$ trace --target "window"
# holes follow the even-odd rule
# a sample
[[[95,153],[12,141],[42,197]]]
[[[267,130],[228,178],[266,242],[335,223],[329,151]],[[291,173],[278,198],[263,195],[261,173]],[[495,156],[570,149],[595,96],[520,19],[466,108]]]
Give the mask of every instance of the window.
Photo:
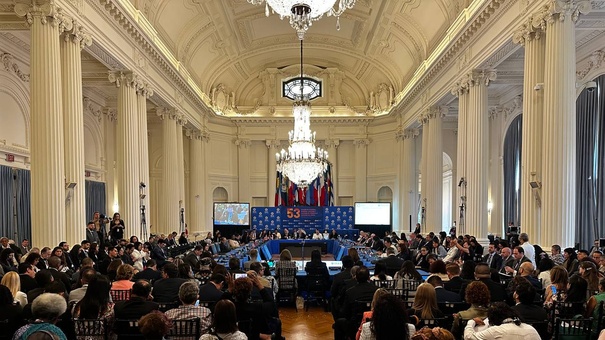
[[[303,86],[303,95],[310,100],[321,97],[322,93],[322,86],[321,82],[311,78],[305,77],[302,78]],[[295,78],[283,82],[283,96],[290,99],[295,100],[300,96],[300,86],[301,78]]]

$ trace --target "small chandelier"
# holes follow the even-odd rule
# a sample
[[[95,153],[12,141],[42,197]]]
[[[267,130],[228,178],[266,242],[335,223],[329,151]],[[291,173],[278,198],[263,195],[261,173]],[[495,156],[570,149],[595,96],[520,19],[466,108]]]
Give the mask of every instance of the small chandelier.
[[[312,24],[313,21],[317,21],[325,14],[328,16],[335,16],[337,19],[337,29],[340,29],[339,17],[345,10],[350,9],[355,5],[356,0],[246,0],[253,5],[259,5],[265,2],[266,8],[265,12],[268,17],[270,14],[270,8],[273,13],[277,13],[280,17],[280,19],[289,18],[291,26],[295,29],[300,40],[304,39],[304,34]],[[338,1],[338,9],[333,8]]]
[[[282,149],[280,153],[276,153],[277,170],[299,186],[306,187],[319,176],[322,176],[328,165],[328,155],[327,151],[315,146],[315,139],[316,133],[310,129],[310,120],[311,108],[308,99],[303,96],[303,42],[301,39],[301,93],[297,101],[293,105],[294,129],[289,132],[289,144],[288,151]]]

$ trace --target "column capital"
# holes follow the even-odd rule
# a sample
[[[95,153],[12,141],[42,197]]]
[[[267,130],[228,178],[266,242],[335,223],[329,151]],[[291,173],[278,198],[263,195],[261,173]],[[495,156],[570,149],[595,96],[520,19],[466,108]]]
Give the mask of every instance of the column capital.
[[[266,140],[265,143],[268,149],[277,149],[280,147],[281,143],[281,141],[276,139],[277,140]]]
[[[445,117],[449,111],[449,106],[439,106],[437,107],[432,107],[427,110],[426,115],[427,119],[435,119],[439,118],[440,119]]]
[[[424,112],[420,114],[418,121],[421,125],[427,125],[429,121],[429,120],[428,116],[426,112]]]
[[[177,109],[173,110],[175,111],[176,118],[174,118],[177,122],[178,125],[184,126],[188,123],[188,119],[186,117],[184,113],[182,113]]]
[[[104,107],[102,110],[103,114],[106,115],[110,122],[116,122],[117,120],[117,110],[113,108],[109,107]]]
[[[564,21],[568,18],[572,20],[573,23],[577,22],[580,14],[588,14],[592,9],[592,5],[590,0],[550,0],[550,2],[542,8],[539,12],[534,15],[534,24],[538,24],[542,27],[552,24],[557,20],[560,21]]]
[[[240,148],[248,148],[250,147],[252,143],[250,139],[243,139],[238,137],[238,138],[234,140],[235,145],[239,147]]]
[[[92,38],[89,32],[81,25],[74,20],[71,30],[66,30],[63,34],[64,38],[66,42],[72,42],[79,45],[80,49],[82,49],[87,46],[92,46]]]
[[[340,140],[338,139],[326,139],[325,142],[325,147],[328,148],[332,148],[332,147],[336,149],[339,145],[340,144]]]
[[[364,148],[368,146],[371,142],[372,141],[368,138],[360,138],[354,140],[354,145],[355,145],[359,148]]]
[[[112,83],[114,83],[116,87],[126,86],[127,87],[133,87],[136,89],[140,86],[141,82],[140,78],[136,74],[131,71],[108,71],[108,80]]]
[[[469,79],[469,87],[481,85],[489,86],[490,82],[495,80],[497,77],[497,72],[494,70],[475,70],[468,75]]]
[[[60,33],[62,32],[71,30],[73,26],[73,19],[67,15],[63,13],[62,9],[56,5],[54,0],[15,0],[14,10],[17,16],[25,18],[28,25],[31,26],[36,18],[39,18],[41,23],[44,24],[50,23],[54,27],[58,27]]]
[[[153,88],[147,83],[140,82],[138,85],[137,90],[137,94],[144,97],[149,98],[153,96],[154,92]]]
[[[189,138],[191,140],[202,140],[202,135],[200,131],[192,129],[186,128],[185,129],[185,136]]]
[[[541,20],[535,20],[534,15],[528,18],[527,22],[521,25],[513,34],[513,43],[525,46],[526,43],[530,41],[540,39],[544,32],[544,28]]]
[[[468,93],[469,87],[469,79],[468,75],[463,75],[454,85],[451,90],[452,95],[459,97],[467,93]]]

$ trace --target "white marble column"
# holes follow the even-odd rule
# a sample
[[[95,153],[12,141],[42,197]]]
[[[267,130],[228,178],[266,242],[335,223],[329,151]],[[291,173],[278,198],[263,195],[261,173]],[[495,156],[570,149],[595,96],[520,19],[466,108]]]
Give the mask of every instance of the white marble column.
[[[65,183],[64,138],[61,69],[59,34],[65,30],[71,29],[72,20],[64,16],[54,3],[49,1],[41,1],[37,6],[29,3],[16,3],[14,9],[17,15],[25,18],[30,27],[30,92],[31,166],[31,206],[32,246],[40,247],[57,244],[65,239],[66,233],[65,229],[66,217],[65,206],[66,190]],[[52,215],[52,223],[48,222]]]
[[[455,182],[457,193],[457,199],[453,202],[457,202],[457,216],[455,220],[457,221],[457,233],[462,234],[466,233],[466,219],[461,217],[467,215],[465,210],[467,205],[466,200],[467,156],[467,127],[468,105],[468,76],[464,75],[452,88],[452,94],[458,97],[458,113],[457,136],[457,150],[456,177]]]
[[[177,148],[176,149],[177,156],[178,176],[179,204],[180,209],[184,209],[184,217],[185,223],[187,220],[187,215],[185,193],[185,165],[184,158],[183,135],[183,126],[187,125],[187,120],[182,113],[180,114],[177,120],[176,133]],[[172,227],[170,232],[174,231],[178,231],[180,234],[180,214],[179,217],[179,222],[176,226]]]
[[[546,28],[546,51],[544,79],[544,108],[543,125],[542,164],[542,225],[546,226],[541,234],[540,243],[544,248],[559,243],[562,247],[573,246],[575,239],[576,210],[574,198],[576,194],[576,81],[575,20],[577,20],[578,10],[589,10],[590,2],[569,0],[552,7],[542,13]]]
[[[126,229],[124,233],[124,237],[130,237],[127,235],[138,235],[140,231],[139,193],[140,175],[139,142],[139,122],[137,106],[136,89],[140,85],[140,81],[136,75],[131,72],[113,72],[109,74],[109,81],[114,83],[118,89],[117,132],[117,162],[118,184],[118,198],[120,209],[120,215],[125,224]]]
[[[340,141],[339,139],[329,139],[325,141],[326,150],[328,153],[328,159],[331,164],[331,178],[333,189],[334,205],[339,205],[338,194],[338,164],[337,160],[338,156],[337,152]]]
[[[402,135],[398,140],[400,143],[400,170],[398,173],[401,179],[399,187],[400,193],[400,201],[399,210],[401,229],[402,232],[408,233],[414,230],[417,219],[417,213],[416,209],[417,199],[418,185],[416,173],[416,138],[418,135],[418,131],[413,129],[407,129],[402,131]],[[410,222],[411,215],[411,224]]]
[[[179,171],[177,151],[177,122],[178,117],[175,111],[171,109],[158,110],[158,115],[162,121],[162,131],[163,135],[162,144],[163,153],[162,174],[162,185],[160,205],[160,220],[157,227],[154,227],[150,232],[155,234],[172,232],[179,229],[179,196],[180,192],[179,181]]]
[[[426,208],[429,199],[430,193],[428,184],[429,178],[428,179],[429,141],[429,120],[427,115],[423,113],[420,118],[420,122],[422,125],[422,142],[421,149],[422,151],[420,168],[421,176],[420,184],[421,182],[420,191],[421,197],[420,208],[421,210]],[[421,224],[426,224],[426,210],[424,216],[425,217],[421,220]],[[426,226],[422,225],[424,231],[428,230]]]
[[[80,243],[85,237],[85,222],[93,216],[86,216],[85,177],[84,141],[82,85],[81,48],[92,45],[92,40],[89,34],[78,24],[74,22],[72,30],[65,32],[61,40],[61,56],[64,122],[65,162],[65,179],[67,183],[76,184],[74,188],[68,189],[65,209],[66,213],[66,241],[72,244]]]
[[[427,219],[425,231],[433,231],[437,232],[443,229],[442,223],[443,207],[443,153],[442,120],[449,108],[445,107],[436,107],[430,109],[428,113],[428,117],[430,121],[429,126],[427,170],[427,187],[429,194],[426,209],[426,213]]]
[[[150,183],[149,167],[150,169],[149,158],[148,138],[147,117],[147,98],[153,96],[153,91],[148,84],[142,84],[137,90],[137,104],[139,128],[139,147],[140,169],[140,182],[145,184],[145,188],[140,192],[145,194],[145,197],[138,202],[145,205],[146,213],[146,223],[147,227],[156,223],[149,217],[154,216],[151,214],[150,193],[149,187]],[[134,235],[140,235],[140,230],[135,230]],[[149,234],[149,230],[147,228],[147,234]]]
[[[523,46],[525,50],[524,63],[523,108],[522,150],[521,157],[521,210],[520,223],[523,232],[527,232],[532,238],[531,243],[540,244],[541,235],[540,220],[540,206],[533,190],[530,186],[530,182],[541,181],[542,145],[542,131],[544,96],[544,76],[545,50],[546,46],[544,32],[529,22],[516,31],[513,38],[514,42]],[[535,86],[542,83],[542,88]]]
[[[280,144],[279,140],[267,140],[265,141],[268,151],[268,169],[267,174],[268,178],[267,183],[268,183],[267,192],[267,206],[275,206],[276,184],[276,172],[277,174],[276,165],[276,155],[280,150],[279,148]]]
[[[363,202],[367,201],[367,147],[370,143],[370,140],[366,138],[367,139],[356,139],[354,143],[356,147],[355,152],[355,201],[359,202]]]
[[[238,148],[238,197],[239,201],[244,202],[251,202],[250,187],[250,153],[251,141],[248,139],[238,137],[235,141],[235,143]],[[272,159],[275,159],[274,155]]]
[[[204,181],[204,168],[202,144],[202,139],[199,131],[187,130],[187,136],[189,137],[190,173],[190,202],[188,218],[188,225],[190,235],[194,232],[207,230],[207,229],[204,223],[203,207]]]
[[[469,95],[467,125],[467,169],[467,190],[466,227],[465,232],[475,236],[480,240],[486,240],[488,227],[488,198],[489,128],[488,105],[488,86],[490,81],[495,79],[496,74],[492,71],[474,71],[470,77],[469,86]]]

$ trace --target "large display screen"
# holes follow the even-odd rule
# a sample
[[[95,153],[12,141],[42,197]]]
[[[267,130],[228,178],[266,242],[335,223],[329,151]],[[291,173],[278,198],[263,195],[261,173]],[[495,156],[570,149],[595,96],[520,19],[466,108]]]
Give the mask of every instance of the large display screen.
[[[250,224],[250,207],[249,203],[218,203],[214,202],[214,225],[250,226]]]
[[[364,202],[362,203],[355,203],[354,216],[355,225],[359,225],[372,226],[376,225],[385,226],[391,226],[391,203],[374,203]]]

